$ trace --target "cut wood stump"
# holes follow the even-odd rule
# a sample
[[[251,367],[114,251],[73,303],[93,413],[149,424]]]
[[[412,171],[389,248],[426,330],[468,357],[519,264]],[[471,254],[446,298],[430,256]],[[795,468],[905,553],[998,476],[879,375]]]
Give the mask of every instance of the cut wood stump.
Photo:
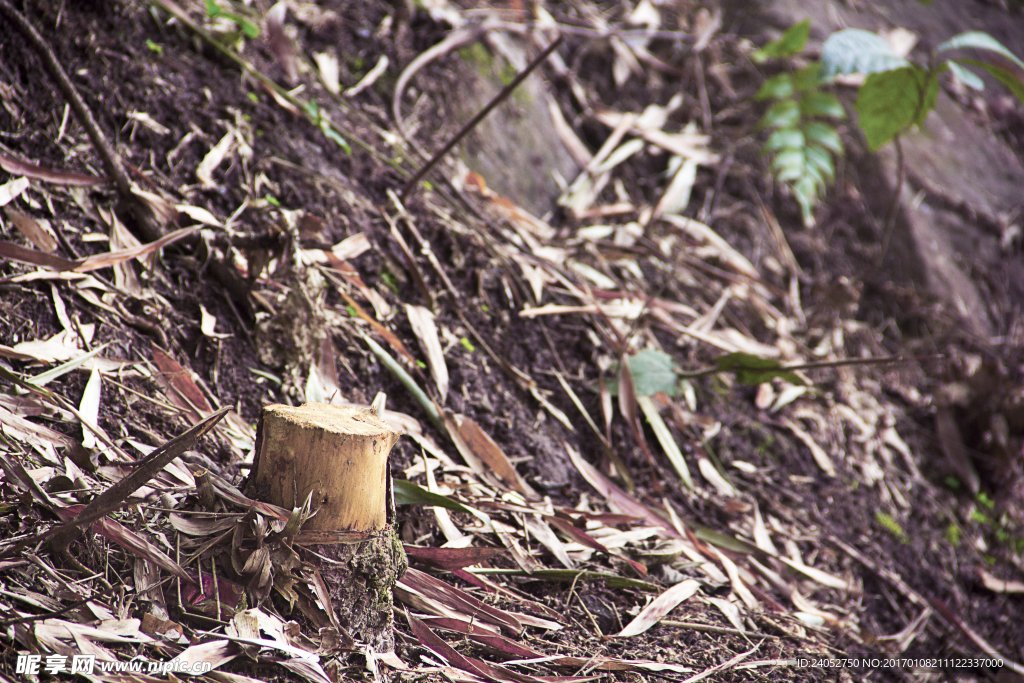
[[[393,650],[392,588],[407,568],[403,547],[394,531],[394,507],[388,456],[400,436],[370,409],[312,403],[297,407],[273,404],[265,406],[258,425],[253,469],[245,489],[248,496],[289,509],[301,508],[310,497],[310,509],[316,513],[302,526],[301,536],[314,541],[296,548],[305,561],[318,566],[331,594],[339,622],[356,640],[370,644],[378,652]]]

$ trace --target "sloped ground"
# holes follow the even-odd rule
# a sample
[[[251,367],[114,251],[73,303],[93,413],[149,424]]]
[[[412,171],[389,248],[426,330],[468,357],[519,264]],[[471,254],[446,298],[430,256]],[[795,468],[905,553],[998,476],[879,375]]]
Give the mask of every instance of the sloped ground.
[[[89,257],[131,248],[140,226],[107,185],[82,185],[12,160],[95,176],[104,174],[94,147],[43,69],[42,59],[10,22],[0,23],[0,149],[10,201],[3,219],[5,248],[0,324],[4,369],[24,381],[71,361],[40,393],[5,380],[0,410],[3,427],[2,669],[14,681],[17,653],[163,662],[183,656],[222,663],[212,676],[221,681],[368,678],[517,681],[592,676],[683,679],[708,669],[710,680],[941,679],[953,674],[898,668],[819,669],[787,663],[797,655],[916,653],[936,657],[999,651],[1008,663],[1024,660],[1020,582],[1021,353],[1011,329],[995,347],[960,333],[956,316],[905,288],[855,282],[873,258],[874,226],[859,195],[871,180],[846,177],[813,231],[801,229],[792,203],[766,186],[750,97],[761,81],[742,38],[716,31],[713,11],[643,6],[631,18],[664,31],[644,47],[600,36],[606,25],[627,26],[623,7],[561,6],[548,9],[566,37],[547,73],[563,116],[596,162],[563,208],[541,222],[448,168],[400,201],[398,194],[419,161],[387,115],[399,70],[445,35],[449,26],[419,11],[409,24],[390,4],[292,4],[286,28],[298,57],[297,81],[291,85],[255,5],[230,8],[264,30],[250,40],[229,17],[210,18],[202,2],[178,3],[200,32],[167,11],[170,3],[82,3],[24,6],[153,207],[180,209],[162,232],[200,225],[154,256],[103,267]],[[400,534],[418,571],[405,576],[398,597],[396,657],[379,660],[340,634],[309,588],[315,569],[253,559],[259,542],[287,557],[280,538],[254,539],[257,520],[237,491],[263,402],[343,401],[364,404],[386,391],[391,420],[409,434],[394,450],[393,471],[478,512],[401,505]],[[212,434],[136,492],[129,506],[60,553],[34,538],[133,470],[125,462],[161,445],[221,406],[234,408]],[[412,83],[401,108],[419,145],[435,151],[459,127],[444,97],[458,87],[458,61],[449,55],[428,66]],[[804,371],[810,390],[782,378],[748,388],[732,373],[681,379],[736,350],[791,363],[871,356],[945,354],[945,358]],[[462,427],[437,426],[364,339],[374,338]],[[409,304],[433,310],[450,386],[447,392],[410,321]],[[641,351],[632,374],[644,406],[598,391],[599,379],[616,382],[618,359]],[[663,204],[674,154],[695,175],[689,203]],[[389,68],[360,94],[333,96],[325,85],[334,51],[342,89],[353,86],[387,55]],[[271,81],[302,89],[275,93],[200,36],[222,41]],[[451,7],[447,18],[522,22],[515,10],[472,13]],[[642,634],[631,623],[648,601],[673,586],[667,615],[641,611]],[[214,505],[200,503],[194,472],[214,473]],[[498,447],[453,444],[477,425]],[[503,550],[469,570],[470,546]],[[238,641],[254,619],[261,645]],[[666,456],[661,426],[682,453]],[[148,677],[97,672],[96,680]],[[607,173],[605,189],[586,194]]]

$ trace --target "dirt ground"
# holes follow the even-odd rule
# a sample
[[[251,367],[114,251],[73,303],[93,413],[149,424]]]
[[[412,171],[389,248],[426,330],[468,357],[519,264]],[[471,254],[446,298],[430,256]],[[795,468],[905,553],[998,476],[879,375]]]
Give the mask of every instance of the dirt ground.
[[[659,6],[662,36],[624,85],[615,84],[615,49],[591,31],[567,32],[558,52],[568,71],[541,70],[569,124],[593,154],[615,128],[600,122],[601,109],[638,113],[684,95],[663,126],[674,133],[695,120],[716,160],[699,165],[686,216],[712,227],[754,269],[748,272],[727,250],[675,224],[653,220],[636,234],[628,226],[663,196],[669,155],[650,142],[619,166],[594,205],[631,204],[623,213],[582,217],[561,206],[536,227],[444,166],[397,206],[392,196],[422,162],[398,136],[389,110],[399,72],[450,30],[430,13],[377,2],[289,3],[288,35],[303,65],[292,83],[268,41],[261,0],[231,7],[264,29],[249,39],[230,18],[208,16],[202,2],[178,2],[193,21],[313,110],[277,94],[156,3],[139,0],[11,3],[35,26],[116,149],[133,184],[180,210],[161,231],[203,225],[153,258],[90,271],[91,279],[8,258],[0,260],[0,367],[25,379],[101,346],[104,360],[97,424],[119,447],[160,446],[215,409],[231,406],[235,416],[182,459],[239,486],[262,404],[306,402],[314,376],[323,396],[368,405],[378,391],[455,463],[435,458],[438,490],[503,521],[507,538],[480,529],[474,516],[452,511],[451,522],[477,545],[509,549],[483,567],[519,571],[473,584],[474,574],[411,563],[503,611],[562,621],[560,630],[529,626],[516,642],[550,656],[580,658],[573,666],[539,663],[470,670],[419,638],[405,615],[429,613],[422,601],[396,600],[396,653],[408,669],[327,643],[322,626],[271,590],[242,604],[296,622],[303,648],[319,653],[329,679],[450,680],[682,680],[716,666],[706,680],[1020,680],[1010,669],[821,668],[786,663],[798,657],[999,655],[1024,662],[1022,443],[1024,436],[1024,331],[1010,266],[991,275],[988,292],[999,328],[991,340],[972,337],[952,311],[916,291],[898,254],[862,283],[875,257],[885,196],[852,126],[843,132],[849,156],[812,229],[802,227],[796,202],[770,182],[753,94],[769,72],[749,61],[750,43],[724,26],[695,58],[689,38],[716,9],[691,3]],[[179,625],[184,641],[92,640],[119,658],[169,659],[185,647],[212,642],[230,626],[231,614],[187,605],[169,580],[157,600],[134,553],[102,534],[89,534],[60,556],[42,541],[0,561],[0,674],[14,682],[17,654],[86,652],[82,637],[39,635],[48,618],[93,625],[156,616]],[[82,446],[82,425],[72,412],[4,380],[1,407],[0,550],[54,525],[64,503],[84,503],[131,470],[100,445]],[[803,371],[814,385],[805,393],[782,379],[747,387],[728,374],[693,379],[678,395],[654,397],[696,483],[688,489],[646,418],[636,437],[616,398],[607,430],[598,379],[613,380],[621,353],[661,348],[684,373],[707,367],[726,350],[758,351],[787,363],[894,355],[911,361]],[[101,177],[104,164],[38,52],[9,21],[0,20],[0,156]],[[138,220],[111,184],[77,186],[32,175],[31,186],[7,207],[29,216],[54,238],[53,254],[73,260],[132,246],[124,231],[147,243]],[[526,496],[492,473],[463,468],[460,452],[364,341],[367,334],[399,358],[402,344],[417,361],[405,370],[449,412],[472,420],[494,441],[537,497]],[[194,488],[167,477],[115,517],[195,573],[229,559],[210,546],[186,566],[170,513],[199,510]],[[402,102],[417,144],[436,151],[461,125],[445,102],[461,79],[457,55],[428,64]],[[545,520],[559,512],[595,534],[654,528],[605,553],[522,532],[528,517]],[[321,679],[251,646],[219,668],[218,681]],[[404,306],[433,310],[451,381],[446,401],[437,389]],[[652,597],[691,577],[703,590],[640,635],[614,638]],[[399,505],[398,534],[409,545],[436,549],[452,539],[430,506]],[[564,26],[622,25],[633,7],[611,3],[546,8]],[[355,96],[332,96],[309,62],[313,54],[336,54],[342,91],[356,84],[386,55],[391,66],[372,85]],[[393,449],[392,472],[426,487],[424,440],[407,436]],[[973,113],[1022,153],[1024,106],[1001,102],[997,115]],[[45,385],[83,413],[93,373],[85,363]],[[436,627],[457,652],[492,663],[528,657]],[[573,450],[633,495],[606,494],[566,453]],[[8,212],[0,216],[4,241],[44,252],[38,242]],[[575,574],[555,580],[533,570],[564,568],[551,548],[569,548]],[[522,316],[527,307],[584,305],[583,290],[595,309]],[[368,247],[349,258],[333,247],[360,234]],[[520,3],[490,8],[506,21],[522,23]],[[1019,238],[999,256],[1011,265],[1022,258]],[[594,670],[598,658],[646,663]],[[662,555],[664,546],[684,542],[695,554]],[[636,305],[632,318],[596,305]],[[560,377],[598,426],[589,428]],[[224,158],[201,175],[221,142]],[[3,167],[0,185],[25,174]],[[601,521],[608,511],[642,519]],[[221,500],[219,513],[246,511]],[[638,576],[622,558],[648,566]],[[652,662],[689,668],[659,672]],[[605,279],[587,279],[578,262]]]

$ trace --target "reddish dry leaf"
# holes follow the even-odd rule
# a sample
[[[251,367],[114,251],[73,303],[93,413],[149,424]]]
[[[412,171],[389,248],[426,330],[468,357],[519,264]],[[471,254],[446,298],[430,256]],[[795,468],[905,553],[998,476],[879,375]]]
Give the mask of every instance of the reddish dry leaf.
[[[227,580],[219,576],[215,579],[211,573],[189,571],[188,576],[189,585],[182,585],[181,592],[182,599],[187,605],[197,608],[207,614],[217,615],[217,603],[219,599],[222,614],[225,610],[234,610],[240,603],[244,595],[242,586]]]
[[[71,172],[54,170],[14,158],[0,153],[0,168],[14,175],[18,175],[41,180],[51,183],[61,185],[88,186],[106,183],[107,179],[94,176]]]
[[[470,547],[464,548],[447,548],[419,547],[404,545],[405,551],[409,558],[426,563],[445,570],[451,571],[478,564],[499,555],[505,554],[505,550],[498,548]]]
[[[213,412],[205,397],[192,379],[190,373],[186,370],[175,360],[152,342],[153,360],[161,372],[156,377],[158,383],[162,385],[169,399],[177,406],[188,412],[192,421],[197,422],[202,419],[204,415]]]
[[[398,584],[408,590],[418,593],[434,600],[451,609],[476,620],[495,625],[505,629],[515,636],[523,633],[523,625],[518,619],[504,611],[493,607],[465,592],[418,570],[410,568]]]
[[[537,493],[520,477],[512,464],[498,445],[471,418],[460,416],[458,420],[458,427],[459,433],[466,445],[508,486],[523,493],[528,499],[539,499]]]
[[[190,584],[194,581],[186,571],[154,545],[123,526],[109,517],[104,517],[92,524],[90,528],[96,533],[125,549],[129,554],[140,556],[155,564],[174,576]],[[65,507],[57,507],[56,511],[66,521],[72,521],[86,506],[78,504]]]
[[[51,254],[8,242],[0,242],[0,258],[6,258],[10,260],[48,268],[59,272],[70,271],[81,265],[83,261],[73,261]]]
[[[406,359],[413,368],[419,370],[415,359],[398,337],[375,319],[368,315],[362,307],[349,295],[340,288],[336,289],[349,306],[350,305],[359,317],[369,323],[379,335],[385,339],[393,349]]]
[[[52,254],[58,246],[56,239],[43,225],[31,216],[8,206],[5,210],[8,217],[17,229],[36,247],[45,253]]]
[[[294,45],[286,33],[284,27],[288,5],[284,2],[279,2],[266,12],[265,21],[270,49],[277,59],[289,83],[294,85],[298,78],[298,65]]]
[[[693,579],[687,579],[671,587],[656,598],[633,619],[617,636],[622,637],[631,637],[644,632],[653,626],[682,602],[693,596],[700,587],[700,583]]]
[[[501,683],[537,683],[540,679],[513,671],[497,665],[493,665],[474,658],[464,656],[431,631],[429,627],[420,620],[407,613],[407,618],[414,634],[423,646],[434,652],[446,660],[452,665],[477,676]]]
[[[522,644],[500,635],[496,635],[471,622],[456,619],[440,617],[425,617],[423,621],[436,628],[449,630],[466,635],[475,640],[507,654],[522,658],[532,658],[546,656],[542,652],[529,648]]]
[[[627,514],[640,518],[652,526],[656,526],[664,530],[665,535],[676,538],[682,537],[680,533],[668,522],[655,513],[648,507],[621,489],[585,460],[568,443],[562,442],[573,463],[588,482],[611,503]]]

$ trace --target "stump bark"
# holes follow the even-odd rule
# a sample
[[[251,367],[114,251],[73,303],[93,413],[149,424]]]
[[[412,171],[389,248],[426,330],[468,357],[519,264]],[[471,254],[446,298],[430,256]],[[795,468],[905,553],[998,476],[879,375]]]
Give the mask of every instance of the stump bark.
[[[365,408],[312,404],[295,407],[274,404],[265,406],[258,425],[253,470],[245,491],[250,497],[291,509],[302,506],[311,495],[311,509],[316,513],[302,526],[302,532],[316,532],[317,544],[308,546],[311,553],[298,549],[304,560],[317,565],[330,590],[340,624],[358,641],[369,643],[377,652],[393,650],[392,588],[406,569],[406,557],[394,529],[394,508],[388,456],[400,436],[372,411]],[[328,558],[325,562],[313,554]]]

